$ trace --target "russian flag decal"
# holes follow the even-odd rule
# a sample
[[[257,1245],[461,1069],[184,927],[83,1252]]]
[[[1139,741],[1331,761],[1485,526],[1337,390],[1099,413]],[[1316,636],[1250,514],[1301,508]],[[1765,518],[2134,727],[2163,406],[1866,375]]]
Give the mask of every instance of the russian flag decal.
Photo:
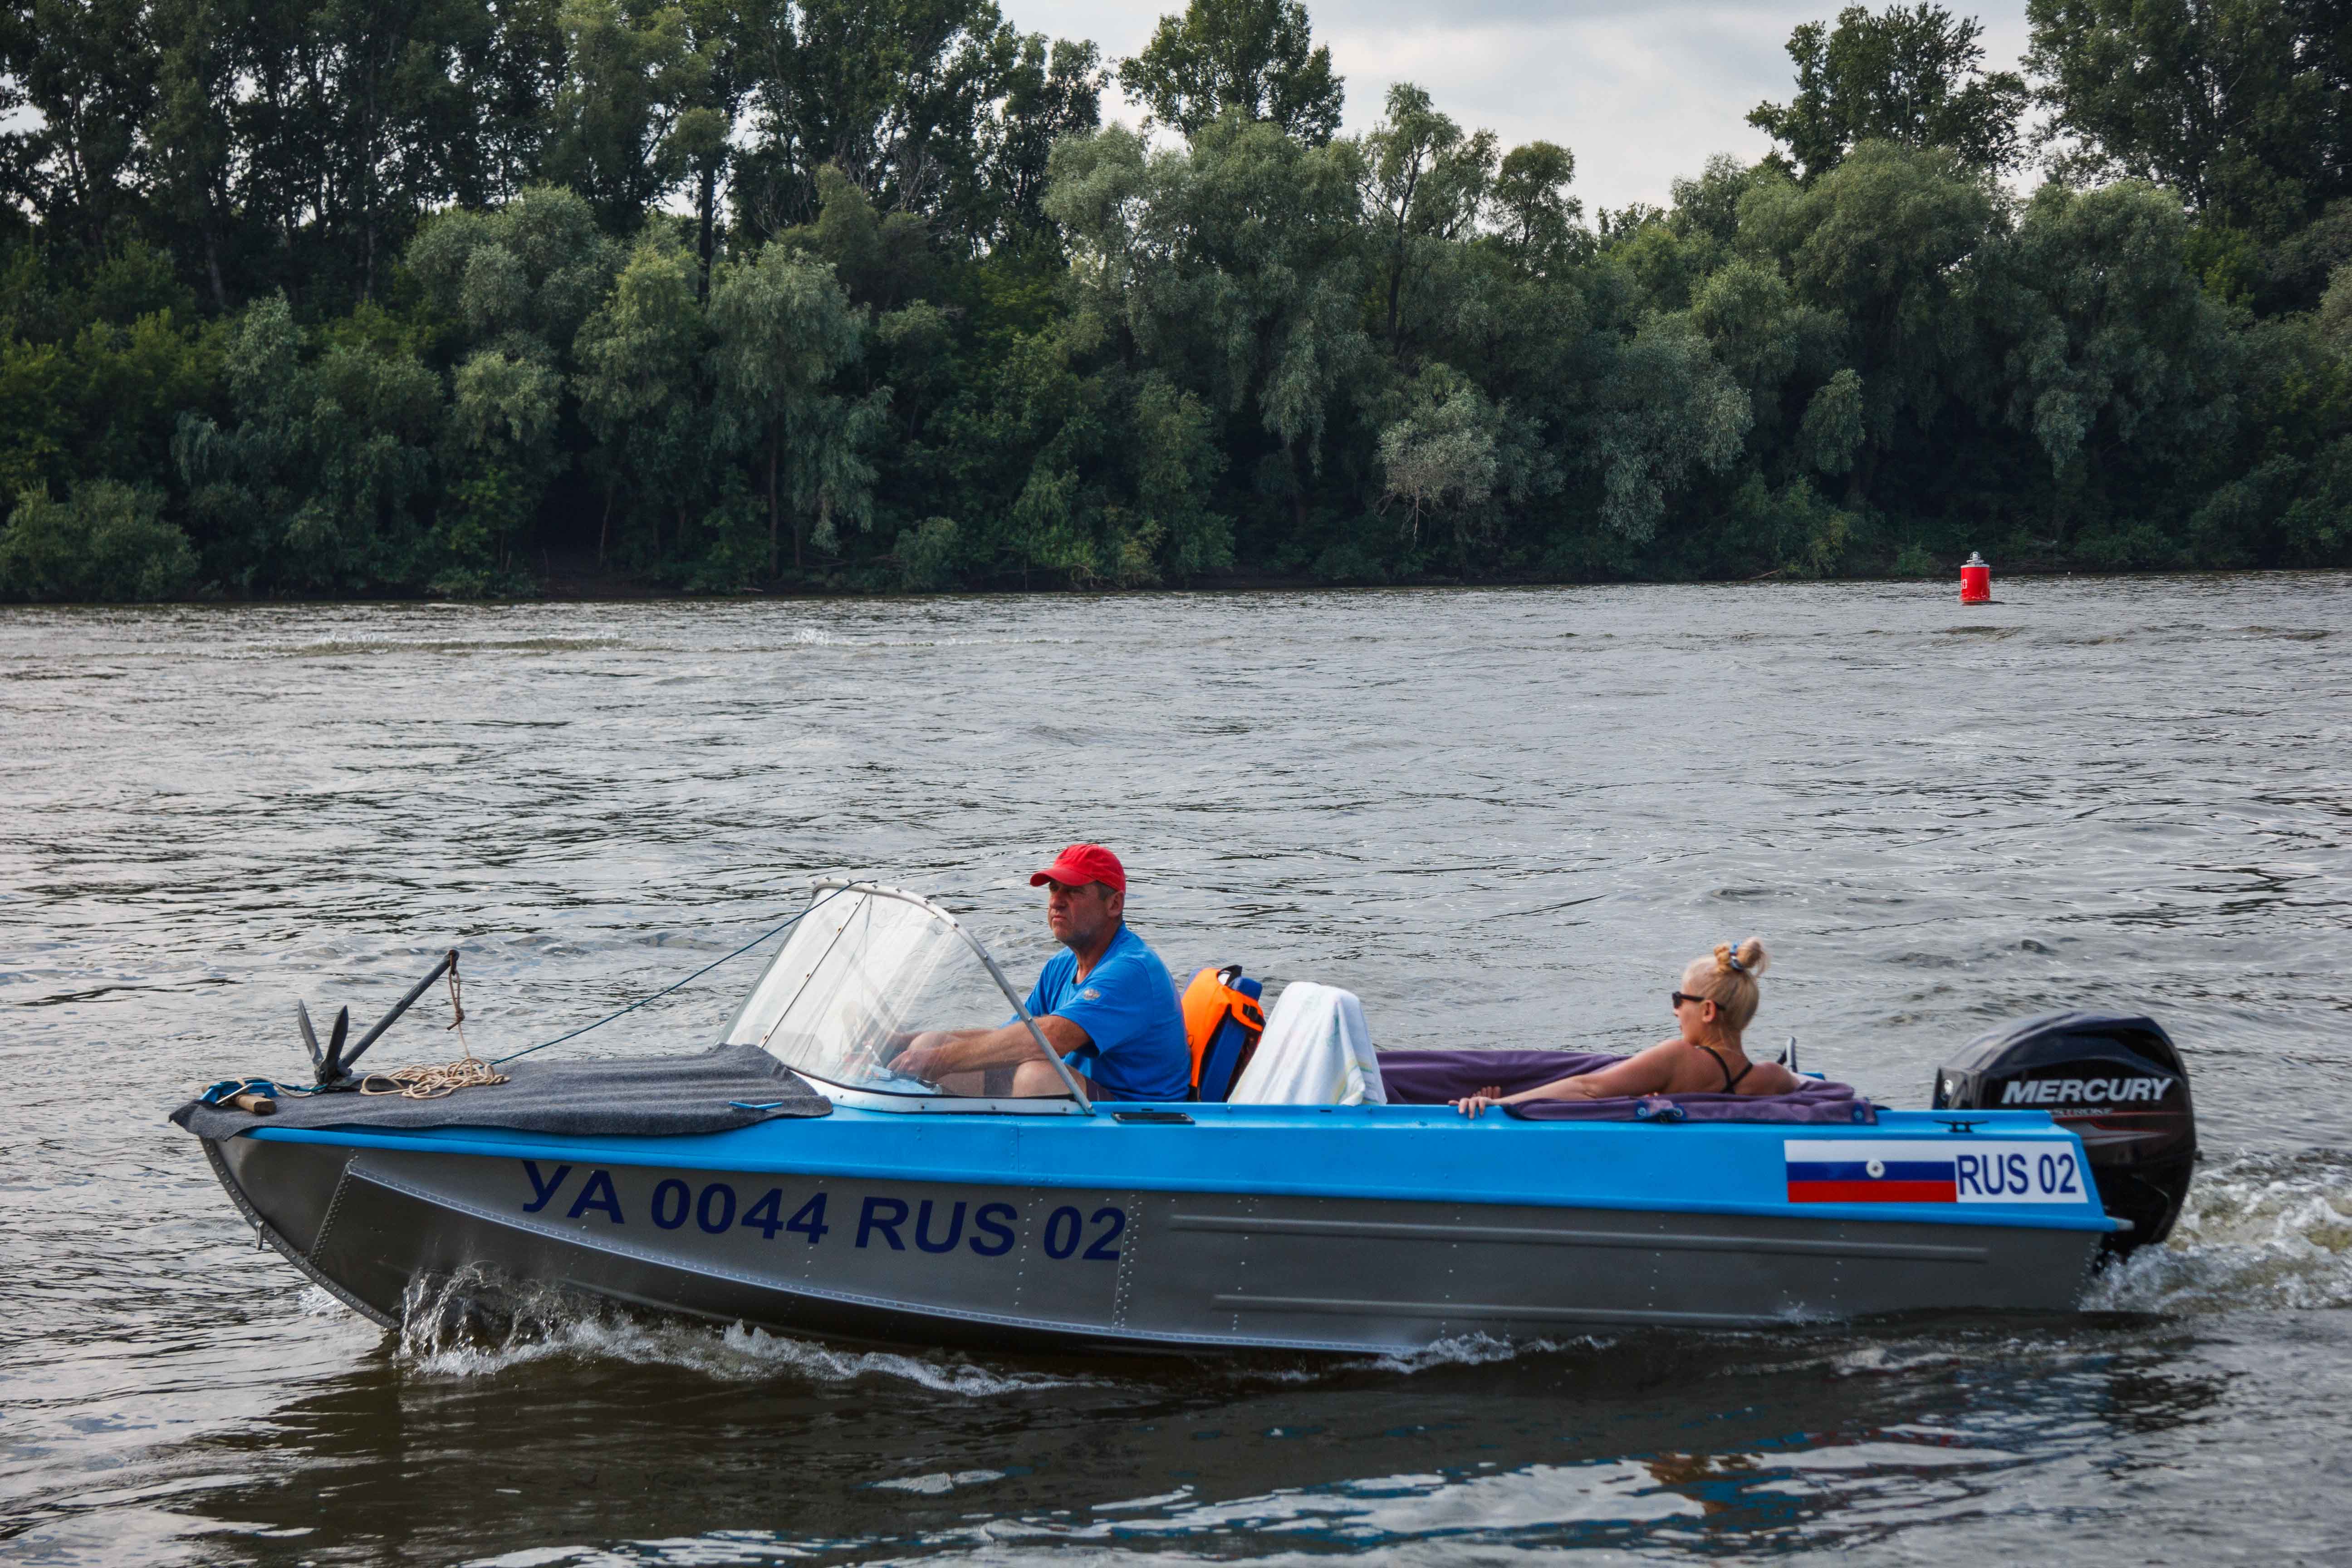
[[[1857,1139],[1784,1140],[1787,1199],[1790,1203],[1889,1204],[2044,1204],[2085,1205],[2097,1201],[2070,1142],[1984,1139],[1971,1136],[1904,1141]]]
[[[1933,1142],[1784,1141],[1788,1202],[1794,1203],[1957,1203],[1958,1198],[1955,1159],[1950,1150]]]

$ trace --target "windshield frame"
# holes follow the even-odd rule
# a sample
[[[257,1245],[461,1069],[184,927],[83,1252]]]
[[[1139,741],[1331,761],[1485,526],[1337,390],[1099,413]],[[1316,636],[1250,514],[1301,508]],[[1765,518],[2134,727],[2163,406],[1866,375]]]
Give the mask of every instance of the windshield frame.
[[[951,912],[919,894],[877,882],[826,877],[811,883],[812,901],[803,916],[837,896],[845,893],[887,899],[916,906],[953,931],[976,955],[1065,1085],[1068,1097],[986,1097],[941,1094],[908,1095],[841,1085],[810,1073],[791,1069],[834,1102],[856,1108],[905,1113],[1016,1114],[1041,1115],[1096,1115],[1095,1107],[1060,1054],[1054,1049],[997,962],[978,937]],[[790,938],[772,953],[727,1028],[726,1038],[736,1034],[776,963],[791,945]]]

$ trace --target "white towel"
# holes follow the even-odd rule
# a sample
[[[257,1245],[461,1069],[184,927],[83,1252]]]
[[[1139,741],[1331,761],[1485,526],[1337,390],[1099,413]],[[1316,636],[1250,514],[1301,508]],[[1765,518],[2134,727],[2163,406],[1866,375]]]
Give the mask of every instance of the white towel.
[[[1345,990],[1309,982],[1295,982],[1286,986],[1272,1011],[1256,1051],[1228,1098],[1234,1103],[1344,1105],[1386,1102],[1371,1037],[1358,996]]]

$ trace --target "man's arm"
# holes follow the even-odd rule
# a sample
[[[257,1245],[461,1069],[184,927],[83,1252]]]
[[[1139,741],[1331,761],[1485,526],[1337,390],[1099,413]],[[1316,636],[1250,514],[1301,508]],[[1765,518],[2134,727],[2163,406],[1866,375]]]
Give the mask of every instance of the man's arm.
[[[1026,1025],[1017,1022],[1002,1027],[925,1032],[915,1037],[905,1050],[888,1064],[894,1071],[935,1082],[945,1075],[1036,1060],[1039,1057],[1035,1040]],[[1055,1014],[1037,1016],[1035,1025],[1057,1056],[1088,1047],[1092,1039],[1082,1026]]]

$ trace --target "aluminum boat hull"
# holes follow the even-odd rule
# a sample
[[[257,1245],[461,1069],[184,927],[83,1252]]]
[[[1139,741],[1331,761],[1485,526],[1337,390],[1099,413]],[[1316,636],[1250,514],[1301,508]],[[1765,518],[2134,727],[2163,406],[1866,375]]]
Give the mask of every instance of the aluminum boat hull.
[[[1723,1329],[1928,1310],[2069,1310],[2113,1222],[2101,1212],[2077,1141],[2037,1111],[1953,1117],[1895,1111],[1864,1128],[1467,1121],[1444,1107],[1287,1108],[1205,1105],[1180,1122],[1075,1117],[902,1116],[856,1110],[690,1138],[581,1138],[467,1129],[400,1134],[266,1128],[205,1146],[217,1173],[261,1237],[348,1305],[391,1326],[421,1285],[470,1272],[690,1316],[853,1342],[1037,1349],[1404,1351],[1469,1334],[1519,1341],[1627,1326]],[[1869,1185],[1892,1154],[1899,1174],[1967,1159],[1956,1197]],[[2041,1192],[1970,1191],[1969,1172],[2012,1168],[2050,1174]],[[1833,1144],[1857,1180],[1838,1189],[1802,1183]]]

